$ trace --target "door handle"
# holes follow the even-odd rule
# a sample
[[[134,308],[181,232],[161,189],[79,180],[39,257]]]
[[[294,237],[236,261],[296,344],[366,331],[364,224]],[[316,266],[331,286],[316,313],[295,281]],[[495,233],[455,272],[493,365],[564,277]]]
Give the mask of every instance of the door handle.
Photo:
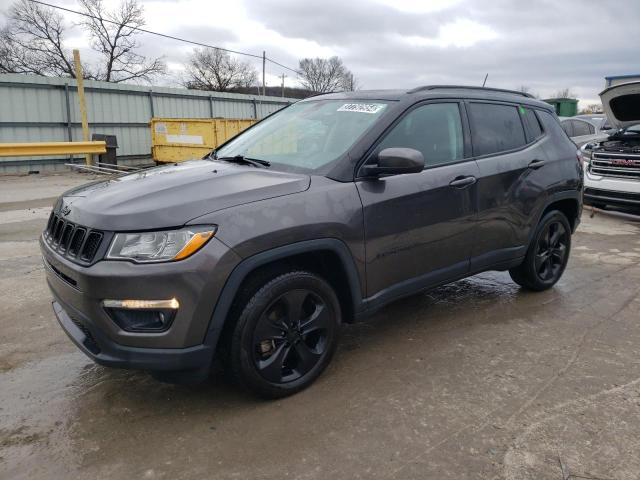
[[[456,188],[463,188],[467,187],[476,183],[476,177],[472,176],[459,176],[461,177],[456,177],[454,180],[449,183],[450,186]]]
[[[528,168],[535,169],[541,168],[543,166],[547,163],[546,161],[537,159],[532,161],[531,161],[528,166]]]

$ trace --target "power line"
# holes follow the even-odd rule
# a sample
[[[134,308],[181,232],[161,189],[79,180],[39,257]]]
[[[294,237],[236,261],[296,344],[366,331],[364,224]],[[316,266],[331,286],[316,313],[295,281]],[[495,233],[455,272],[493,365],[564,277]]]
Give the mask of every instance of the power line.
[[[191,44],[202,47],[215,49],[239,55],[242,55],[259,59],[263,59],[263,55],[258,55],[240,51],[225,48],[203,43],[178,37],[153,31],[138,27],[134,27],[128,26],[133,30],[173,40]],[[38,0],[28,0],[32,3],[38,4],[52,8],[68,12],[74,14],[91,18],[104,22],[116,25],[122,25],[115,21],[99,17],[83,12],[51,4]],[[265,60],[295,73],[299,75],[299,71],[286,66],[265,56]]]

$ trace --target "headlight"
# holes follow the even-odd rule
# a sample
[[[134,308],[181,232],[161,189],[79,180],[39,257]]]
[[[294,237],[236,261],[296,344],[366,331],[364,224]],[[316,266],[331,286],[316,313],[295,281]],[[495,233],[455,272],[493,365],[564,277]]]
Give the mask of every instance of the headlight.
[[[583,162],[588,163],[590,162],[592,158],[592,154],[593,144],[588,143],[579,148],[579,152]]]
[[[115,234],[107,254],[107,259],[131,260],[142,263],[171,261],[184,259],[192,255],[205,245],[215,234],[216,228],[211,226],[205,227],[190,227],[178,230],[130,233],[119,233]]]

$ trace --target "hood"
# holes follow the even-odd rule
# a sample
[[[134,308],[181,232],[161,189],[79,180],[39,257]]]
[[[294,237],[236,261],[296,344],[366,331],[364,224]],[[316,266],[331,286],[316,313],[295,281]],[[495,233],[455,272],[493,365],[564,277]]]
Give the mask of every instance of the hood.
[[[632,82],[621,84],[610,87],[601,92],[600,95],[604,111],[612,125],[619,129],[628,127],[633,125],[640,124],[640,82]]]
[[[202,161],[192,161],[169,166],[155,168],[105,181],[91,183],[65,192],[58,201],[55,210],[66,212],[65,218],[71,222],[97,229],[116,231],[156,229],[180,226],[197,217],[222,209],[303,191],[309,188],[310,180],[309,175],[286,173],[222,162]]]

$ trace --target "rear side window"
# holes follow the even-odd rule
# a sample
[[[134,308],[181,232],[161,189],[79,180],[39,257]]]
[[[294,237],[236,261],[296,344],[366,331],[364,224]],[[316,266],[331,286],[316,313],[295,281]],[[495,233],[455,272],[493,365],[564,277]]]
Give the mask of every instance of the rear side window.
[[[561,124],[562,128],[569,137],[573,137],[572,121],[566,120],[565,120],[561,122]]]
[[[529,108],[524,107],[520,107],[520,111],[523,117],[527,130],[528,141],[530,142],[534,141],[542,136],[544,132],[539,120],[534,110]]]
[[[470,119],[473,130],[472,137],[475,156],[486,155],[515,149],[526,145],[525,134],[517,107],[508,105],[483,103],[470,103],[469,108]]]
[[[538,110],[538,115],[540,119],[545,130],[546,134],[553,138],[563,139],[568,141],[569,139],[565,129],[561,127],[561,122],[558,121],[557,117],[553,115],[549,112],[544,110]]]
[[[464,141],[459,107],[457,103],[440,103],[420,106],[411,111],[400,120],[378,146],[377,150],[395,147],[413,148],[422,152],[427,167],[451,163],[463,159],[463,149]]]
[[[585,122],[577,120],[572,120],[573,126],[573,136],[578,136],[589,135],[592,133],[589,128],[590,126],[591,125],[586,122]]]

